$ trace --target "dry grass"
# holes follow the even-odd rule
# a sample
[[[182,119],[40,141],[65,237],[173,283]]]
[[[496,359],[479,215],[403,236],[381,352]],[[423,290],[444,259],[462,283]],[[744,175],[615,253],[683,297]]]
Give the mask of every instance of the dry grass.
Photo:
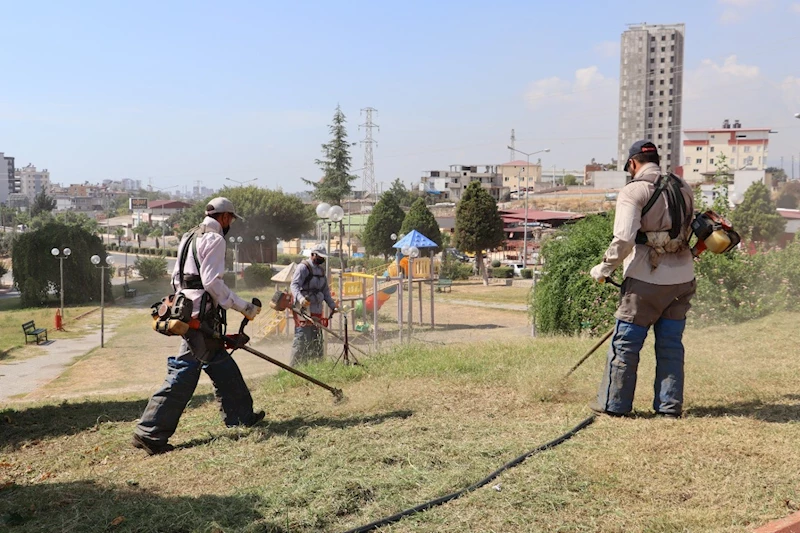
[[[565,383],[560,378],[592,343],[589,339],[546,338],[533,341],[522,338],[499,343],[436,347],[410,346],[370,359],[361,367],[310,366],[307,371],[344,389],[349,401],[334,405],[329,394],[284,373],[252,384],[255,403],[268,409],[268,423],[252,429],[223,429],[208,386],[200,387],[172,441],[179,447],[174,453],[150,458],[128,446],[130,432],[146,401],[146,395],[112,396],[75,403],[38,403],[19,405],[0,414],[0,522],[12,531],[205,531],[294,532],[343,531],[468,485],[515,456],[557,436],[588,415],[585,405],[592,397],[604,361],[597,353]],[[652,355],[643,356],[635,419],[600,419],[574,439],[503,474],[496,482],[459,500],[401,522],[381,531],[504,532],[600,531],[617,532],[740,532],[791,512],[800,503],[794,465],[800,463],[799,397],[795,392],[800,362],[793,356],[800,334],[794,327],[799,315],[784,314],[732,328],[691,329],[687,333],[687,419],[677,421],[654,419],[650,415]]]

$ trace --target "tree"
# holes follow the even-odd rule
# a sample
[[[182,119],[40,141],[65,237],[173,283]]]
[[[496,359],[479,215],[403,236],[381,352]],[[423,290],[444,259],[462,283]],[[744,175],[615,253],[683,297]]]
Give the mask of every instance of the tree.
[[[773,182],[777,183],[786,182],[787,178],[786,172],[782,169],[777,167],[769,167],[765,169],[766,174],[771,174]]]
[[[351,157],[349,151],[350,144],[347,140],[347,134],[345,126],[346,118],[338,105],[333,117],[333,123],[328,127],[332,137],[330,142],[322,145],[324,159],[316,159],[316,163],[323,171],[323,178],[318,182],[303,179],[306,184],[313,186],[312,193],[315,199],[334,205],[340,205],[343,198],[351,194],[353,189],[352,183],[357,177],[350,174]]]
[[[769,189],[762,182],[755,182],[747,190],[744,195],[744,199],[730,215],[731,222],[742,237],[753,241],[767,244],[775,242],[783,235],[786,223],[782,216],[776,211],[776,207],[771,199]]]
[[[791,209],[797,209],[798,205],[798,199],[796,196],[783,192],[778,198],[776,204],[778,208]]]
[[[417,197],[413,191],[409,191],[398,177],[392,183],[390,188],[382,194],[392,194],[400,207],[410,207],[416,201]]]
[[[245,221],[238,221],[233,224],[227,237],[243,237],[243,241],[239,248],[239,252],[242,262],[261,262],[260,241],[255,241],[254,237],[264,235],[266,239],[264,248],[268,249],[268,243],[277,243],[278,239],[289,240],[296,238],[313,229],[316,217],[313,207],[305,204],[296,196],[286,194],[279,190],[275,191],[254,186],[225,188],[213,195],[225,197],[232,201],[238,214],[243,217]],[[202,222],[206,206],[210,197],[170,218],[167,224],[171,227],[176,226],[181,235]]]
[[[43,212],[52,212],[56,206],[56,200],[48,195],[44,188],[40,193],[36,195],[30,209],[33,218]]]
[[[578,181],[576,176],[571,174],[566,174],[564,178],[563,182],[565,186],[573,186],[577,185]]]
[[[424,198],[419,198],[413,204],[403,220],[400,232],[406,234],[413,230],[417,231],[436,243],[438,248],[442,248],[442,237],[438,222],[426,205]]]
[[[384,194],[373,208],[363,231],[362,241],[367,253],[371,255],[382,255],[386,258],[393,253],[392,247],[394,243],[391,237],[392,234],[399,234],[406,215],[398,204],[394,195]]]
[[[119,227],[117,229],[116,227],[114,234],[118,241],[118,245],[121,246],[121,242],[124,235],[125,235],[125,231],[123,228]]]
[[[501,245],[504,239],[503,223],[498,211],[496,202],[486,190],[482,188],[479,181],[473,181],[466,188],[456,209],[455,233],[456,245],[461,251],[475,253],[479,271],[482,275],[485,285],[489,285],[486,269],[483,263],[483,251],[487,249],[493,249]]]
[[[46,304],[50,293],[59,293],[61,280],[58,260],[51,255],[51,249],[57,246],[65,246],[70,248],[72,253],[69,259],[64,260],[64,299],[66,304],[81,304],[91,301],[99,301],[101,272],[90,263],[89,258],[93,255],[106,256],[105,249],[100,238],[80,225],[68,225],[54,221],[47,224],[40,229],[20,234],[15,240],[12,267],[14,282],[21,294],[21,306],[40,306]],[[111,285],[110,276],[105,276],[105,291],[110,295]]]

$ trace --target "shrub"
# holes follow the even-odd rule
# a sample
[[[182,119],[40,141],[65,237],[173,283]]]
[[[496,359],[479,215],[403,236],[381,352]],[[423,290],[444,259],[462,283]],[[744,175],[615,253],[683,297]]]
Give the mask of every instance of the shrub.
[[[473,271],[472,265],[449,260],[441,265],[439,277],[454,280],[467,280],[472,275]]]
[[[8,273],[8,269],[5,263],[6,262],[0,261],[0,279]]]
[[[141,257],[136,259],[134,266],[138,271],[144,280],[156,280],[164,277],[167,273],[167,261],[164,257],[142,258]]]
[[[532,279],[533,275],[533,270],[528,268],[526,268],[521,270],[521,277],[524,279]]]
[[[500,267],[496,267],[492,269],[492,274],[494,278],[504,279],[509,278],[513,278],[513,267],[501,266]]]
[[[304,258],[301,254],[278,254],[276,263],[282,265],[287,265],[293,263],[297,263],[301,262]]]
[[[228,271],[223,274],[223,280],[227,287],[232,288],[232,289],[236,287],[236,275],[234,272]]]
[[[273,274],[272,269],[267,264],[253,264],[245,268],[244,273],[244,280],[247,287],[253,289],[262,288],[268,285]]]
[[[538,329],[543,333],[577,334],[585,326],[594,334],[601,334],[611,327],[617,302],[617,293],[614,287],[608,284],[598,284],[588,274],[591,267],[599,263],[613,236],[613,213],[589,216],[573,225],[567,226],[557,232],[555,237],[545,242],[541,253],[547,266],[546,273],[531,294],[530,309],[535,316]]]
[[[502,263],[498,260],[496,259],[491,261],[491,266],[492,268],[496,268],[501,267]]]

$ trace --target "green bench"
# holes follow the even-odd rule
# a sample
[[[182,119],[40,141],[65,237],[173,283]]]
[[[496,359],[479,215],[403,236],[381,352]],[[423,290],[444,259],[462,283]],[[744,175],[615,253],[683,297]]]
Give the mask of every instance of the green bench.
[[[124,284],[123,286],[124,290],[124,297],[127,298],[135,297],[137,294],[137,289],[135,288],[131,288],[128,284]]]
[[[29,344],[29,338],[32,337],[35,339],[37,345],[41,343],[42,337],[46,343],[48,341],[47,334],[47,329],[43,328],[36,328],[34,321],[30,321],[22,324],[22,328],[25,336],[25,344]]]
[[[436,286],[436,291],[439,292],[445,292],[450,292],[452,285],[452,279],[444,278],[438,278]]]

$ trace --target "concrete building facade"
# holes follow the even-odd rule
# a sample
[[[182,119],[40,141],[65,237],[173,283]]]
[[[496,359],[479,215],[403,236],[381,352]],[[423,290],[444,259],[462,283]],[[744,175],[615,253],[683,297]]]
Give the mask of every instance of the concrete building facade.
[[[676,169],[681,163],[680,145],[682,106],[682,90],[684,59],[685,24],[657,25],[631,25],[622,35],[621,47],[618,147],[618,170],[622,170],[628,159],[629,148],[635,141],[643,139],[650,140],[658,147],[664,172]]]
[[[2,152],[0,152],[0,203],[7,204],[10,194],[19,193],[20,191],[19,183],[15,175],[14,157],[7,156]]]
[[[15,169],[15,177],[20,181],[21,193],[28,197],[31,201],[39,194],[43,191],[49,191],[50,185],[50,175],[48,169],[37,170],[34,165],[28,164],[27,166]]]
[[[497,170],[501,177],[503,186],[508,187],[511,192],[524,191],[526,187],[531,190],[541,181],[542,173],[542,168],[540,163],[533,163],[529,165],[527,161],[523,160],[515,160],[497,166]]]
[[[720,159],[723,155],[732,174],[737,170],[764,170],[767,166],[769,138],[770,128],[743,128],[738,120],[732,124],[726,119],[721,128],[691,129],[685,130],[683,143],[684,155],[683,167],[684,177],[688,182],[701,182],[715,174]]]
[[[451,165],[447,171],[437,170],[426,172],[421,179],[419,189],[425,192],[435,194],[443,201],[457,202],[461,199],[464,189],[473,181],[479,181],[483,187],[498,202],[505,194],[510,192],[509,185],[505,184],[503,177],[496,165]]]

